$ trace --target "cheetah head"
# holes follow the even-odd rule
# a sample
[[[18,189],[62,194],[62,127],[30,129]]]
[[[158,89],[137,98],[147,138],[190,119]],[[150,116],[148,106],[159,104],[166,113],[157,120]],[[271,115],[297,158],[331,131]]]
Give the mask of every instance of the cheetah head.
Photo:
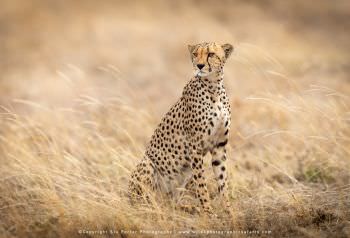
[[[195,45],[187,45],[190,52],[193,64],[194,74],[195,76],[204,77],[208,77],[212,75],[217,75],[223,73],[223,67],[226,61],[232,52],[234,47],[230,44],[225,44],[221,45],[216,43],[202,43]]]

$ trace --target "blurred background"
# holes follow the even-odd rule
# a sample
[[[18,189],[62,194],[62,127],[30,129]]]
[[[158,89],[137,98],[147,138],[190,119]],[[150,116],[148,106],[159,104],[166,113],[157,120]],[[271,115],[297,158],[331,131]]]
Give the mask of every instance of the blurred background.
[[[0,234],[6,237],[78,237],[77,229],[114,229],[191,230],[195,229],[272,230],[272,237],[350,237],[350,232],[350,53],[350,0],[289,1],[267,0],[225,0],[129,1],[107,0],[103,1],[81,0],[2,0],[0,6],[0,175]],[[125,192],[130,173],[142,157],[146,146],[160,119],[179,98],[183,88],[192,76],[192,67],[187,45],[204,42],[232,43],[235,50],[225,66],[225,84],[233,112],[227,164],[230,181],[229,192],[233,207],[233,217],[212,219],[175,210],[171,203],[155,203],[152,208],[136,208],[129,203]],[[210,191],[216,191],[216,183],[207,160]],[[217,206],[218,215],[223,208]]]
[[[287,83],[287,77],[298,82],[303,87],[307,87],[311,84],[320,84],[349,94],[350,7],[350,2],[345,0],[330,1],[324,0],[315,2],[299,0],[293,1],[256,0],[240,1],[211,1],[205,0],[181,1],[107,1],[76,1],[4,0],[0,9],[0,72],[0,103],[6,105],[16,99],[32,100],[49,105],[69,106],[76,95],[87,93],[97,98],[125,93],[117,79],[123,78],[135,93],[138,103],[146,103],[145,99],[151,100],[155,107],[163,112],[178,98],[184,85],[191,76],[191,64],[186,45],[204,41],[230,42],[235,46],[235,52],[226,67],[226,83],[230,90],[229,96],[241,98],[257,92],[269,91],[282,93]]]

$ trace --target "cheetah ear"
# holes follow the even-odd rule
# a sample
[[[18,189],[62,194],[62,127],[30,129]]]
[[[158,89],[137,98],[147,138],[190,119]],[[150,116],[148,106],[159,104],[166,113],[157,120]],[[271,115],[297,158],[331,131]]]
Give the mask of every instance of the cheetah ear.
[[[222,47],[225,53],[225,57],[226,59],[230,56],[233,51],[233,46],[230,44],[223,44]]]
[[[188,45],[188,49],[191,54],[192,54],[193,51],[195,47],[194,45]]]

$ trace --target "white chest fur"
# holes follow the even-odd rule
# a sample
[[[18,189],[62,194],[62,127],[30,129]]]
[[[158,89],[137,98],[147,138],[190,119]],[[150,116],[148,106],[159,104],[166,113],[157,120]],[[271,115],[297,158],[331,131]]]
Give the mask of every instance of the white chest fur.
[[[229,113],[225,106],[222,104],[224,103],[218,102],[214,104],[213,109],[214,107],[212,118],[213,124],[214,124],[212,133],[211,135],[215,137],[215,136],[219,136],[224,133],[226,129],[225,125],[229,119]]]
[[[230,117],[229,110],[220,100],[216,100],[216,102],[212,104],[213,109],[210,113],[210,118],[208,124],[207,144],[207,148],[210,149],[214,148],[217,144],[222,142],[226,140],[227,135],[230,122]]]

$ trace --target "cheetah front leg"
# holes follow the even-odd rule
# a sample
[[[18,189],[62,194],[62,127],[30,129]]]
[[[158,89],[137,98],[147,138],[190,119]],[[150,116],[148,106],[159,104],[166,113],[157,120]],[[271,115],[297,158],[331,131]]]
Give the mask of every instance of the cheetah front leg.
[[[229,210],[230,212],[231,205],[230,207],[229,199],[227,191],[227,177],[226,156],[226,152],[225,145],[219,144],[212,152],[211,150],[212,158],[212,166],[216,181],[217,181],[218,187],[218,191],[220,195],[221,199],[223,199],[224,204],[228,212]]]
[[[195,197],[198,199],[204,211],[210,214],[210,215],[214,215],[213,210],[209,202],[209,194],[208,192],[206,180],[204,176],[203,161],[203,154],[197,151],[194,155],[194,157],[191,165],[192,169],[192,178],[194,182],[193,184],[194,186]]]

